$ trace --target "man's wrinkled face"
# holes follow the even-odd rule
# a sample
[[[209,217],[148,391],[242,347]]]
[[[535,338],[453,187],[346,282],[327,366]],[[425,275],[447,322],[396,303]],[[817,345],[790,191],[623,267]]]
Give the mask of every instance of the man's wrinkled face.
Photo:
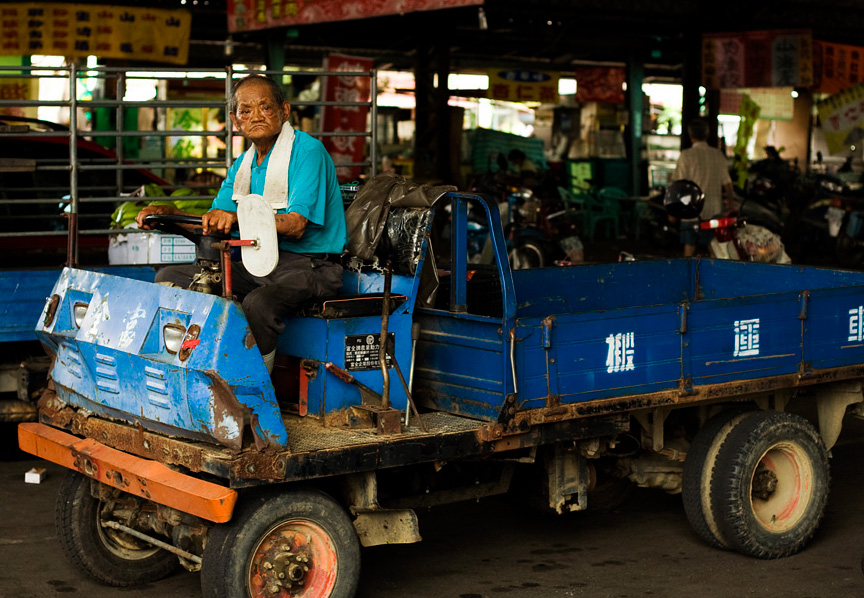
[[[282,128],[283,123],[287,120],[290,109],[290,105],[286,102],[281,106],[277,105],[272,96],[269,86],[265,83],[253,81],[243,85],[236,93],[236,114],[232,113],[231,117],[235,127],[248,139],[254,143],[278,136]]]

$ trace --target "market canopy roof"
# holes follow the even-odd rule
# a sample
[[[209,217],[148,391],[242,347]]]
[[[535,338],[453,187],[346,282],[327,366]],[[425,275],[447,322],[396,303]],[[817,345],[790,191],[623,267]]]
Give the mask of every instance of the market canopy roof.
[[[260,63],[268,60],[268,49],[284,46],[287,63],[320,67],[324,55],[331,51],[372,57],[379,68],[412,69],[419,53],[433,53],[437,47],[439,63],[454,70],[484,69],[490,66],[519,67],[566,73],[579,66],[627,63],[631,60],[645,63],[647,76],[680,78],[682,63],[699,59],[699,41],[704,33],[790,29],[811,29],[812,39],[850,45],[860,44],[860,33],[864,28],[864,7],[850,0],[730,0],[720,3],[707,3],[702,0],[491,0],[217,0],[142,0],[134,5],[188,10],[192,18],[188,66],[209,68],[232,62]],[[91,0],[91,4],[123,6],[121,1]],[[245,14],[246,26],[238,27],[238,12]]]

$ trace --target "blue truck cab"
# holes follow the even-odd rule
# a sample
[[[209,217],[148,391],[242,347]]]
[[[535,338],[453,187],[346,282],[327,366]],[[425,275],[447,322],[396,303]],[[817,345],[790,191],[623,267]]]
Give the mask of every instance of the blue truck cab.
[[[593,500],[623,500],[633,485],[683,493],[688,520],[704,541],[759,558],[777,558],[802,550],[820,524],[828,492],[828,450],[837,439],[845,417],[859,412],[864,367],[864,273],[777,265],[685,259],[511,270],[497,206],[483,195],[452,192],[438,202],[449,202],[449,235],[439,240],[434,218],[448,214],[439,207],[391,209],[387,229],[395,232],[373,262],[350,260],[339,297],[306,308],[286,321],[272,375],[267,372],[239,304],[227,298],[75,269],[62,271],[37,325],[37,335],[53,358],[51,384],[39,403],[39,422],[20,424],[20,447],[69,468],[58,523],[76,530],[61,536],[64,549],[87,574],[108,585],[144,583],[168,574],[178,559],[189,570],[200,570],[204,596],[352,596],[358,584],[360,547],[421,540],[416,508],[509,492],[515,479],[534,480],[535,503],[558,514],[591,509]],[[468,205],[485,214],[494,256],[493,264],[472,264],[467,259]],[[131,553],[112,549],[134,537],[141,546]],[[99,515],[79,526],[84,511]],[[447,246],[435,256],[433,239]],[[108,550],[94,555],[94,541]]]

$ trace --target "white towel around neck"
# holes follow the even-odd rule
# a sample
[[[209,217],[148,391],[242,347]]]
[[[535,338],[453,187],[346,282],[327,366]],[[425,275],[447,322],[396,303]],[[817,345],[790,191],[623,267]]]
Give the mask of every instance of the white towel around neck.
[[[291,153],[294,139],[294,129],[287,121],[278,136],[270,155],[265,180],[263,197],[267,200],[274,212],[287,207],[288,203],[288,176]],[[256,150],[254,145],[243,154],[241,163],[235,175],[232,199],[236,202],[242,201],[243,198],[250,194],[252,161],[256,156]]]

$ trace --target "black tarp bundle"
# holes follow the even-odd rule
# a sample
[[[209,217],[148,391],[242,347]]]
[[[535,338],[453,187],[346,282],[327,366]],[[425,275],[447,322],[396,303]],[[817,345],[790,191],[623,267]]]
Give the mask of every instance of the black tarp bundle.
[[[359,189],[353,201],[346,210],[346,218],[348,237],[348,253],[366,261],[373,259],[387,227],[387,219],[392,208],[429,208],[445,194],[456,190],[456,186],[421,184],[407,180],[399,175],[384,173],[371,179]],[[398,231],[403,229],[397,221],[390,225],[391,230]],[[407,213],[398,219],[403,221],[408,218]]]

